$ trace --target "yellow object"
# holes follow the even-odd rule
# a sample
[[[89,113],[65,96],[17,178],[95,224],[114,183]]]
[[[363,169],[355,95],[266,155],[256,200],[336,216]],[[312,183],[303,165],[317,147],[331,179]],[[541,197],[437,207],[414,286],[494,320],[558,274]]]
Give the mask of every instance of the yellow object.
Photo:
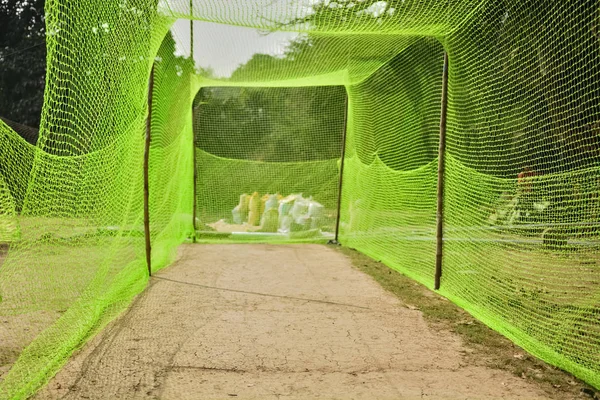
[[[259,196],[258,192],[254,192],[249,200],[249,206],[248,225],[255,226],[259,225],[261,210],[262,202]]]

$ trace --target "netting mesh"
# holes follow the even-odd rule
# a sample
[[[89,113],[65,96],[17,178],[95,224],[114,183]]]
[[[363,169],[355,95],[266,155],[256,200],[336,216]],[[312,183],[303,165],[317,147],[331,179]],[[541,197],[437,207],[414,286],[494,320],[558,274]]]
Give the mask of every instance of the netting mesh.
[[[435,261],[436,186],[437,178],[437,153],[442,85],[443,49],[438,40],[425,38],[417,41],[366,80],[349,88],[350,114],[342,202],[342,236],[344,244],[356,248],[422,282],[431,286]],[[415,59],[424,61],[416,64]]]
[[[600,358],[600,270],[598,266],[599,156],[599,107],[600,49],[597,31],[599,6],[597,2],[575,2],[523,4],[506,2],[500,6],[488,6],[460,30],[446,38],[451,58],[448,151],[447,233],[444,293],[483,320],[534,353],[598,386]]]
[[[346,93],[348,97],[346,150],[341,198],[341,241],[432,287],[436,245],[436,192],[443,53],[448,52],[450,63],[445,205],[444,260],[441,293],[534,354],[573,373],[595,386],[600,386],[600,270],[598,265],[600,201],[600,7],[596,1],[396,1],[334,2],[193,0],[191,10],[189,0],[106,0],[99,2],[53,0],[46,2],[48,63],[45,103],[38,147],[29,145],[0,121],[0,398],[26,398],[59,369],[71,353],[127,306],[146,285],[143,214],[143,154],[149,78],[154,64],[152,139],[150,154],[150,211],[153,270],[157,270],[173,261],[176,247],[193,233],[193,203],[197,202],[199,231],[212,231],[203,240],[223,239],[209,225],[232,218],[237,205],[242,226],[251,211],[239,197],[245,193],[261,211],[264,194],[285,196],[300,192],[320,203],[325,210],[318,225],[299,226],[297,240],[316,240],[333,231]],[[254,57],[223,80],[179,54],[169,29],[176,19],[190,17],[204,22],[299,33],[282,54]],[[250,97],[266,96],[279,102],[267,124],[246,106]],[[193,194],[194,142],[198,175],[196,200]],[[220,35],[206,30],[200,40],[218,40]],[[223,114],[224,105],[243,102],[244,106]],[[261,241],[281,241],[278,235],[259,235]],[[313,107],[321,107],[321,117],[308,119]],[[239,34],[229,40],[245,44],[249,38]]]
[[[260,87],[240,88],[204,88],[199,92],[194,109],[194,128],[197,163],[197,214],[200,239],[265,240],[300,241],[333,239],[337,214],[340,160],[345,126],[345,87],[330,86],[323,87],[264,88]]]

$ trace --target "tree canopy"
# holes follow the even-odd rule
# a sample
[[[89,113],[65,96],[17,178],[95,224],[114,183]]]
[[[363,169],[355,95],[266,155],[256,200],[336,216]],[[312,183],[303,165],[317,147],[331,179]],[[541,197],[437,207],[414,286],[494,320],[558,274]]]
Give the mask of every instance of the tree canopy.
[[[45,80],[46,62],[44,0],[0,0],[0,116],[19,123],[33,127],[39,127],[42,109]]]
[[[341,153],[341,143],[344,127],[345,88],[340,86],[316,87],[269,88],[263,87],[210,87],[202,89],[196,98],[196,105],[194,115],[194,125],[197,146],[210,153],[221,157],[271,162],[316,161],[337,158]]]

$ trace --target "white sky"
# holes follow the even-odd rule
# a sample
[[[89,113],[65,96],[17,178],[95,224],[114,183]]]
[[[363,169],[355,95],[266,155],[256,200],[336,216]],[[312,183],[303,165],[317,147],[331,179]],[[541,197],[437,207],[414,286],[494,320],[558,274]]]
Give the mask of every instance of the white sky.
[[[217,77],[228,77],[241,64],[245,63],[256,53],[275,55],[281,55],[291,40],[297,37],[299,33],[287,32],[274,32],[266,34],[254,28],[239,27],[199,21],[194,21],[194,58],[197,66],[212,69]],[[176,51],[178,55],[190,56],[190,21],[181,19],[176,21],[172,28],[173,35],[176,42]]]

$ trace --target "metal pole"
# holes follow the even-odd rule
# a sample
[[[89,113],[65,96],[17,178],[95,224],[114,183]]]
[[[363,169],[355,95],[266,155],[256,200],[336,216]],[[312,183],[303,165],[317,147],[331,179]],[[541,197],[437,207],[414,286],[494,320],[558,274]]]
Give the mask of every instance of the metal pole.
[[[193,164],[193,212],[192,217],[193,221],[193,232],[192,239],[193,243],[197,243],[197,224],[196,220],[197,210],[197,163],[196,156],[195,133],[193,127],[194,111],[193,109],[194,99],[192,99],[192,142]],[[193,70],[192,68],[193,73],[195,72],[194,49],[194,31],[193,8],[193,0],[190,0],[190,41],[191,51],[190,51]]]
[[[442,273],[443,251],[443,228],[444,206],[445,151],[446,147],[447,110],[448,78],[448,54],[444,52],[444,62],[442,84],[441,114],[440,121],[440,134],[439,141],[438,164],[437,191],[437,209],[436,216],[437,221],[436,241],[436,250],[435,285],[434,284],[435,291],[440,289]]]
[[[345,155],[347,133],[348,111],[348,100],[349,96],[346,90],[344,114],[344,123],[343,130],[342,147],[341,156],[340,173],[338,185],[338,191],[337,212],[336,221],[335,236],[334,240],[327,242],[330,244],[339,245],[339,233],[342,193],[344,171]]]
[[[150,229],[149,206],[149,157],[151,138],[152,103],[153,101],[154,73],[154,66],[153,64],[149,80],[148,91],[148,113],[146,123],[145,145],[144,156],[144,163],[143,167],[144,171],[144,226],[145,236],[146,258],[148,273],[150,277],[152,273],[151,264],[151,244]]]

